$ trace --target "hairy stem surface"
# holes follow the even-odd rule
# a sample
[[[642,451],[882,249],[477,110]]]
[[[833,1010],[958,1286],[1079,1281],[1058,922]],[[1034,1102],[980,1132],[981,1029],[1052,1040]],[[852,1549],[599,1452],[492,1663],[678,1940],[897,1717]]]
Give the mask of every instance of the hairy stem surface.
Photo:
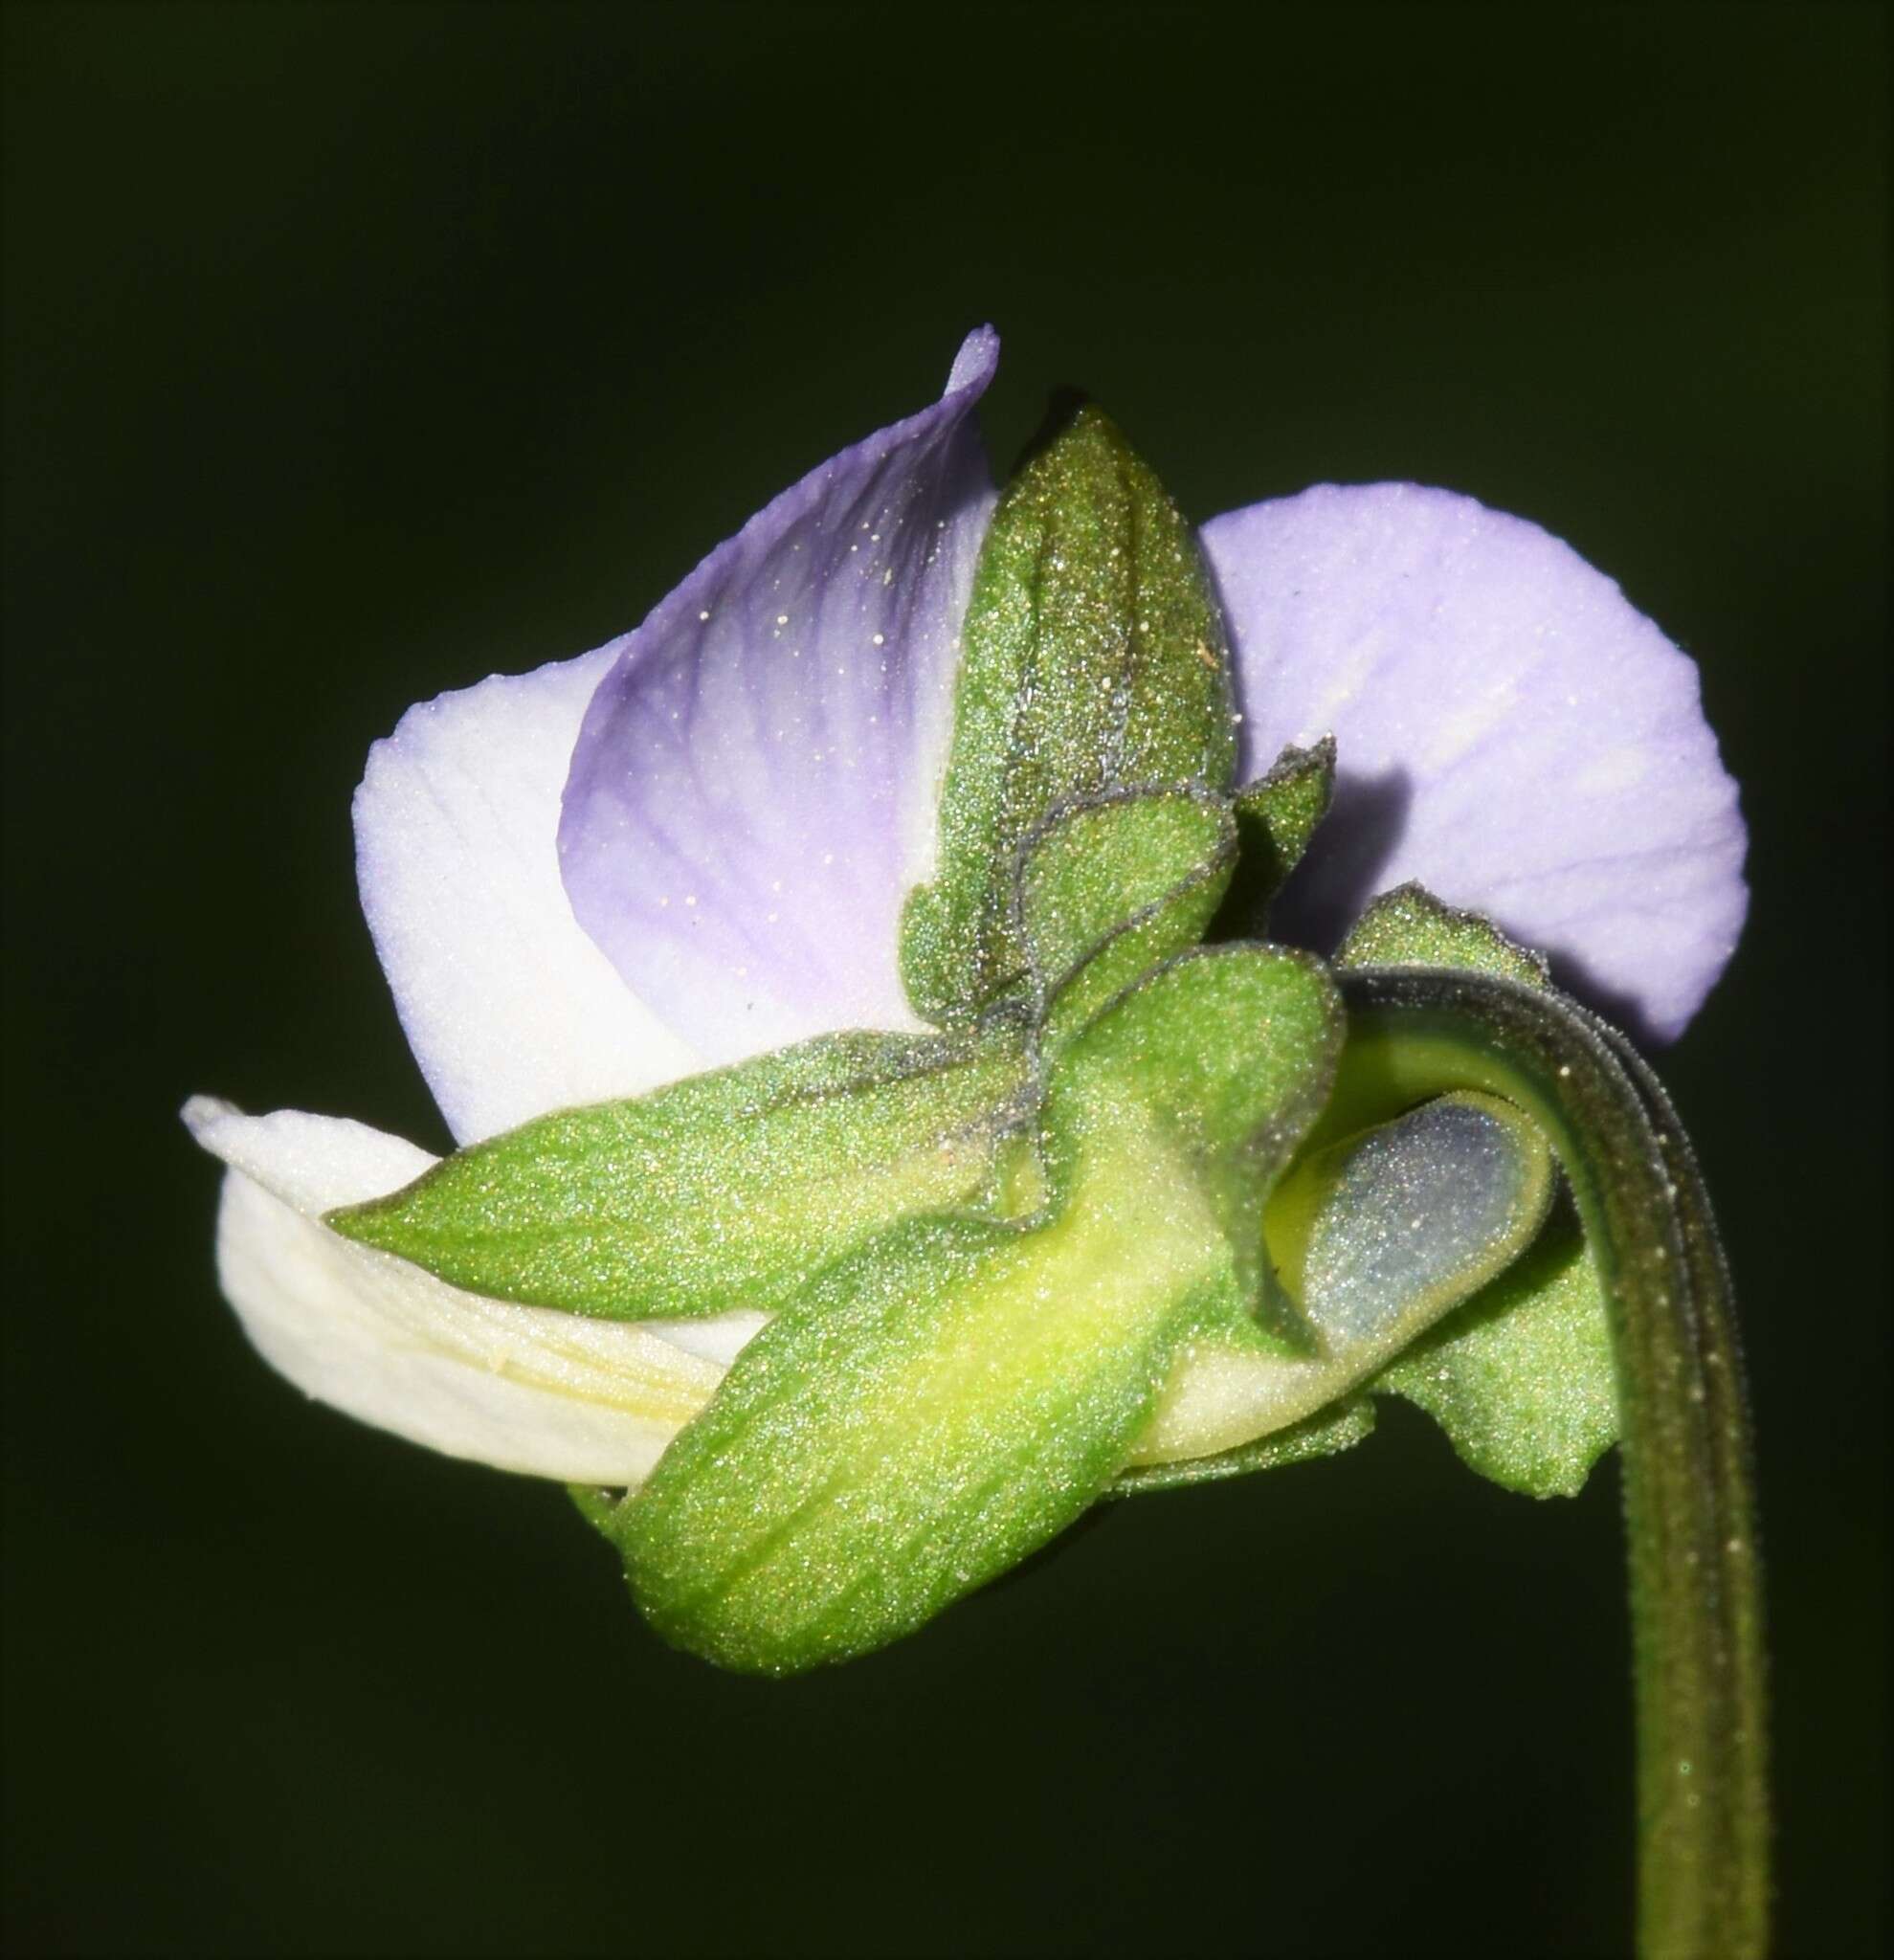
[[[1660,1086],[1623,1037],[1565,999],[1483,973],[1436,969],[1369,968],[1340,976],[1350,1023],[1336,1112],[1472,1087],[1511,1098],[1542,1122],[1563,1163],[1604,1281],[1616,1360],[1636,1676],[1639,1838],[1638,1948],[1653,1960],[1751,1960],[1768,1947],[1770,1838],[1761,1589],[1749,1435],[1728,1277],[1696,1161]]]

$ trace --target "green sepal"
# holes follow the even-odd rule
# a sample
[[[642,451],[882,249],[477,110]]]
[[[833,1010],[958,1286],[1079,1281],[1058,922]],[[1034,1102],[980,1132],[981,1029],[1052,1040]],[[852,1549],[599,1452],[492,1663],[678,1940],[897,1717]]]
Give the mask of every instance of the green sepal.
[[[970,1218],[917,1220],[818,1277],[799,1305],[778,1316],[739,1355],[715,1398],[668,1448],[649,1481],[613,1515],[611,1529],[641,1610],[665,1639],[735,1671],[784,1674],[864,1653],[913,1631],[956,1597],[996,1576],[1072,1523],[1104,1488],[1140,1422],[1192,1292],[1219,1280],[1208,1231],[1189,1241],[1181,1264],[1171,1244],[1158,1244],[1148,1268],[1126,1257],[1143,1249],[1109,1233],[1109,1206],[1089,1221],[1072,1213],[1030,1235]]]
[[[1243,1166],[1272,1166],[1320,1106],[1341,1033],[1333,988],[1318,962],[1274,949],[1239,947],[1180,959],[1116,1002],[1072,1043],[1048,1080],[1042,1154],[1052,1198],[1043,1215],[1022,1226],[966,1216],[912,1219],[824,1271],[740,1353],[713,1402],[679,1435],[641,1491],[616,1504],[587,1507],[620,1548],[638,1604],[667,1639],[736,1670],[784,1674],[864,1652],[902,1636],[1052,1538],[1109,1487],[1145,1421],[1179,1342],[1238,1311],[1247,1258],[1227,1229]]]
[[[1464,1463],[1507,1488],[1533,1496],[1574,1495],[1617,1435],[1616,1396],[1606,1306],[1596,1263],[1568,1209],[1560,1210],[1520,1262],[1432,1329],[1371,1385],[1376,1392],[1396,1392],[1428,1412]],[[1335,957],[1338,970],[1381,967],[1432,967],[1485,972],[1542,991],[1554,991],[1544,957],[1515,943],[1483,916],[1450,906],[1412,882],[1375,899],[1352,928]],[[1387,1099],[1346,1057],[1335,1106],[1356,1110]]]
[[[1051,1056],[1109,1000],[1157,966],[1195,946],[1217,908],[1232,871],[1237,835],[1226,800],[1198,791],[1125,791],[1064,811],[1031,835],[1022,850],[1017,901],[1019,937],[1026,954],[1043,1054]]]
[[[1364,1395],[1334,1404],[1303,1420],[1231,1449],[1199,1458],[1133,1466],[1122,1472],[1105,1495],[1111,1498],[1130,1497],[1224,1480],[1337,1455],[1356,1445],[1372,1433],[1375,1418],[1371,1402]]]
[[[1281,947],[1233,946],[1193,950],[1153,973],[1074,1042],[1054,1082],[1067,1070],[1096,1075],[1101,1098],[1142,1098],[1213,1204],[1237,1261],[1240,1299],[1246,1315],[1260,1306],[1267,1274],[1261,1227],[1264,1204],[1279,1176],[1320,1115],[1332,1081],[1345,1030],[1332,986],[1321,961]],[[1048,1159],[1056,1182],[1058,1137],[1053,1132]]]
[[[1614,1365],[1604,1302],[1576,1218],[1561,1209],[1516,1264],[1421,1337],[1369,1386],[1374,1393],[1397,1393],[1432,1415],[1466,1465],[1510,1490],[1540,1497],[1577,1495],[1598,1458],[1617,1439],[1617,1410]]]
[[[557,1112],[456,1153],[390,1197],[330,1213],[327,1223],[344,1236],[407,1258],[457,1286],[496,1298],[613,1319],[703,1316],[742,1305],[768,1309],[793,1296],[812,1274],[906,1215],[980,1202],[994,1177],[995,1148],[1006,1127],[1031,1112],[1032,1068],[1018,1033],[1001,1027],[954,1036],[853,1034],[827,1036],[662,1088],[643,1098]]]
[[[1269,906],[1303,856],[1332,801],[1337,752],[1333,736],[1326,736],[1310,747],[1286,746],[1264,776],[1237,792],[1234,805],[1239,843],[1238,866],[1213,931],[1215,937],[1263,936]]]
[[[1486,971],[1539,990],[1551,987],[1547,961],[1538,952],[1518,945],[1483,915],[1448,906],[1417,882],[1408,882],[1374,899],[1352,926],[1335,954],[1334,965],[1342,969],[1377,966],[1422,966]]]
[[[1236,743],[1223,624],[1194,535],[1153,475],[1102,412],[1088,407],[1021,469],[1001,498],[981,550],[965,626],[948,763],[941,803],[936,879],[910,894],[901,924],[901,971],[916,1012],[941,1026],[966,1024],[1020,981],[1026,965],[1012,912],[1016,855],[1026,835],[1060,807],[1122,788],[1194,786],[1227,791],[1235,769]]]

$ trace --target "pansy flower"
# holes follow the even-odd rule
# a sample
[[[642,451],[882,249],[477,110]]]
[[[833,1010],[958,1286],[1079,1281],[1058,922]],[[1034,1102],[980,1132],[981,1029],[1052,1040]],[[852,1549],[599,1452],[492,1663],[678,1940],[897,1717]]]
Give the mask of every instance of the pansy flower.
[[[354,809],[362,902],[405,1030],[457,1146],[473,1145],[554,1111],[631,1098],[836,1031],[924,1032],[898,966],[902,903],[932,874],[969,594],[995,500],[972,413],[996,367],[997,337],[984,328],[966,340],[940,402],[840,453],[774,501],[680,584],[635,632],[584,656],[419,704],[372,751]],[[1334,743],[1333,807],[1283,897],[1281,930],[1326,953],[1368,899],[1411,883],[1486,919],[1661,1038],[1680,1033],[1729,958],[1744,916],[1744,827],[1699,701],[1695,667],[1601,575],[1544,530],[1441,489],[1322,486],[1214,518],[1199,533],[1227,628],[1239,781],[1259,778],[1283,750]],[[326,1214],[406,1187],[435,1161],[417,1147],[345,1120],[287,1111],[254,1119],[202,1098],[189,1111],[195,1135],[229,1165],[217,1239],[222,1283],[264,1357],[311,1395],[436,1449],[569,1481],[635,1487],[766,1316],[736,1289],[715,1315],[595,1318],[484,1298],[329,1229]]]
[[[405,1030],[457,1147],[447,1160],[345,1119],[192,1101],[186,1120],[227,1169],[216,1239],[221,1283],[263,1356],[310,1395],[437,1450],[570,1483],[665,1636],[731,1666],[779,1672],[858,1653],[903,1633],[1044,1542],[1096,1499],[1296,1460],[1358,1440],[1382,1392],[1429,1408],[1467,1461],[1519,1490],[1570,1491],[1637,1412],[1622,1326],[1637,1259],[1694,1258],[1688,1208],[1657,1218],[1612,1167],[1641,1155],[1676,1197],[1688,1157],[1638,1052],[1550,981],[1653,1042],[1681,1033],[1725,967],[1742,925],[1744,830],[1686,657],[1574,551],[1528,522],[1413,483],[1319,487],[1189,526],[1108,421],[1086,409],[995,492],[973,421],[998,345],[988,328],[963,345],[939,402],[843,451],[766,506],[621,640],[416,706],[372,752],[354,810],[362,902]]]

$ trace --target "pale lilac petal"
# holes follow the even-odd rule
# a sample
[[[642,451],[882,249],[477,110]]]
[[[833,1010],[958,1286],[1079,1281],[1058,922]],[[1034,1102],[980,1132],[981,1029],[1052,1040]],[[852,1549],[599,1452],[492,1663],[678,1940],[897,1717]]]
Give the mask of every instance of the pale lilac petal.
[[[559,875],[557,838],[560,800],[585,707],[623,641],[526,676],[498,677],[411,709],[390,738],[375,745],[354,804],[359,880],[364,909],[409,1041],[457,1142],[471,1143],[555,1108],[637,1093],[702,1065],[691,1048],[633,995],[573,917]]]
[[[949,733],[960,626],[993,496],[971,412],[997,362],[997,338],[983,328],[964,344],[941,402],[845,451],[773,501],[672,592],[628,640],[587,713],[566,793],[559,851],[573,911],[630,988],[715,1065],[842,1026],[915,1027],[895,965],[902,898],[932,870],[935,809]]]
[[[1551,955],[1560,979],[1650,1037],[1674,1038],[1699,1007],[1732,953],[1747,909],[1744,822],[1701,706],[1697,669],[1611,582],[1540,527],[1437,488],[1384,484],[1316,489],[1218,517],[1201,531],[1231,627],[1246,777],[1263,770],[1282,746],[1335,735],[1340,764],[1336,807],[1284,894],[1281,929],[1326,951],[1367,899],[1413,879],[1451,904],[1486,913],[1516,938]]]
[[[485,1299],[451,1286],[415,1266],[344,1238],[321,1222],[324,1211],[396,1190],[436,1161],[411,1145],[358,1124],[286,1110],[256,1119],[212,1098],[195,1098],[183,1113],[199,1144],[228,1164],[216,1235],[219,1278],[252,1342],[270,1364],[304,1392],[365,1421],[449,1455],[559,1480],[628,1486],[641,1481],[679,1428],[708,1401],[722,1379],[723,1366],[681,1349],[646,1325],[605,1322]]]

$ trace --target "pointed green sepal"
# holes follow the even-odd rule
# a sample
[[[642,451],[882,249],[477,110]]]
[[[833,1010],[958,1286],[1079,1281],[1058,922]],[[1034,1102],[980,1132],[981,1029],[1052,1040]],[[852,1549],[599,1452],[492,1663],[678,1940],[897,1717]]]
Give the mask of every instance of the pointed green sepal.
[[[1235,858],[1236,834],[1226,800],[1202,791],[1120,791],[1065,811],[1029,836],[1022,851],[1018,896],[1018,932],[1028,962],[1044,1053],[1051,1056],[1108,1001],[1152,969],[1196,945],[1221,899]]]
[[[1235,810],[1239,844],[1238,864],[1214,930],[1217,937],[1263,936],[1269,905],[1299,862],[1332,801],[1337,752],[1334,738],[1328,735],[1308,748],[1286,746],[1264,776],[1236,793]]]
[[[343,1236],[397,1255],[470,1292],[616,1320],[707,1315],[738,1305],[769,1308],[794,1295],[810,1275],[906,1215],[976,1202],[990,1192],[1001,1133],[1031,1110],[1032,1080],[1021,1038],[1005,1029],[947,1037],[854,1034],[827,1036],[624,1102],[558,1112],[458,1152],[392,1195],[328,1214]]]
[[[1483,915],[1448,906],[1417,882],[1408,882],[1374,899],[1348,933],[1334,959],[1338,969],[1402,966],[1436,967],[1490,972],[1536,989],[1551,985],[1545,957],[1513,942]]]
[[[1223,624],[1194,535],[1154,477],[1103,414],[1088,407],[1022,468],[1001,498],[980,555],[965,627],[953,732],[942,797],[936,879],[910,895],[901,928],[901,970],[916,1012],[942,1026],[967,1023],[1023,979],[1025,962],[1012,911],[1017,852],[1028,834],[1062,806],[1124,788],[1193,786],[1226,791],[1234,772],[1236,746]]]

